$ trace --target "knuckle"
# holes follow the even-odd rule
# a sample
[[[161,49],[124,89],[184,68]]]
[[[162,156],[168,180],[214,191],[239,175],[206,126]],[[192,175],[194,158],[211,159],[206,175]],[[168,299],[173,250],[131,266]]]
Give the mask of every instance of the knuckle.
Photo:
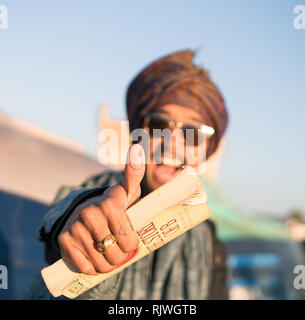
[[[89,206],[89,207],[82,209],[80,213],[80,218],[83,222],[94,221],[97,219],[100,214],[100,212],[98,208],[94,206]]]
[[[105,209],[112,209],[113,205],[111,198],[105,198],[100,204],[101,207]]]
[[[60,233],[57,238],[58,244],[62,247],[66,245],[68,241],[69,236],[67,231]]]
[[[102,211],[103,214],[107,217],[111,216],[113,213],[114,206],[112,200],[110,199],[106,199],[101,202],[100,207]]]
[[[77,221],[76,221],[71,225],[70,230],[71,234],[75,237],[78,237],[82,232],[83,227],[81,222]]]
[[[82,209],[80,213],[79,217],[81,221],[86,222],[88,219],[89,215],[89,211],[86,209]]]

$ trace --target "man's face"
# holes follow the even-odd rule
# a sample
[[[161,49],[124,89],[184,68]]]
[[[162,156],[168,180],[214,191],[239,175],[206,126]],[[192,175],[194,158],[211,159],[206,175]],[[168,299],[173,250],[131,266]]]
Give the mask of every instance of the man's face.
[[[170,140],[172,143],[166,143],[165,140],[159,137],[152,137],[152,133],[150,133],[150,160],[146,167],[146,172],[143,181],[145,187],[151,191],[159,187],[173,178],[182,170],[181,165],[190,165],[195,168],[205,160],[205,151],[208,146],[208,139],[198,145],[185,145],[185,140],[182,134],[173,134]],[[197,127],[203,124],[201,116],[195,111],[186,107],[174,104],[167,104],[157,109],[154,113],[169,120],[172,120],[177,123],[179,122]],[[156,156],[157,150],[161,151],[161,158]],[[193,159],[190,155],[194,155]]]

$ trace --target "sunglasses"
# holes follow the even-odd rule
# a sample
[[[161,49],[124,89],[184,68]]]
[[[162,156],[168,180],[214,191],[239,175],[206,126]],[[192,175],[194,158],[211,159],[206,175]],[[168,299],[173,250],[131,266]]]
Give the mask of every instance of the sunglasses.
[[[145,116],[143,122],[143,128],[150,133],[154,133],[154,129],[164,130],[165,129],[170,129],[171,131],[175,129],[181,129],[183,133],[185,144],[191,146],[197,146],[203,142],[205,138],[209,138],[213,135],[215,131],[212,127],[205,125],[197,125],[184,123],[180,122],[176,122],[173,120],[164,116],[159,113],[152,113]],[[187,135],[189,137],[187,140]]]

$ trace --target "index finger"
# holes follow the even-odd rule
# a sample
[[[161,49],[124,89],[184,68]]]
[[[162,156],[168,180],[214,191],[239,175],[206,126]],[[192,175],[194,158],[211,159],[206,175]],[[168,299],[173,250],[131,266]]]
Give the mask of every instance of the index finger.
[[[125,166],[125,171],[124,178],[122,184],[127,193],[127,197],[128,207],[134,203],[140,197],[141,191],[140,184],[144,176],[145,172],[145,155],[143,147],[139,144],[133,144],[129,149],[128,153],[127,162]]]

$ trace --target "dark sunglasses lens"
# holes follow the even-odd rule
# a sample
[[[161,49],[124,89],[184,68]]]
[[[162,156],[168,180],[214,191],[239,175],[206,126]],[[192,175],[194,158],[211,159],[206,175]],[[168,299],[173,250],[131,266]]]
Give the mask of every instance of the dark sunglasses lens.
[[[199,128],[193,125],[186,124],[181,127],[183,132],[185,144],[187,146],[195,146],[201,145],[204,141],[205,136],[204,134],[200,132]],[[153,129],[157,129],[162,130],[171,128],[169,126],[170,120],[166,118],[156,114],[152,114],[149,119],[148,126],[149,131],[152,133],[154,132]],[[156,132],[153,134],[157,134]]]
[[[182,128],[183,130],[185,142],[186,146],[197,146],[202,144],[203,142],[204,136],[199,130],[199,129],[194,126],[190,125],[184,125]]]
[[[169,121],[166,119],[160,116],[156,115],[152,115],[150,118],[149,125],[149,130],[152,132],[153,129],[158,129],[162,130],[168,128],[169,128]]]

